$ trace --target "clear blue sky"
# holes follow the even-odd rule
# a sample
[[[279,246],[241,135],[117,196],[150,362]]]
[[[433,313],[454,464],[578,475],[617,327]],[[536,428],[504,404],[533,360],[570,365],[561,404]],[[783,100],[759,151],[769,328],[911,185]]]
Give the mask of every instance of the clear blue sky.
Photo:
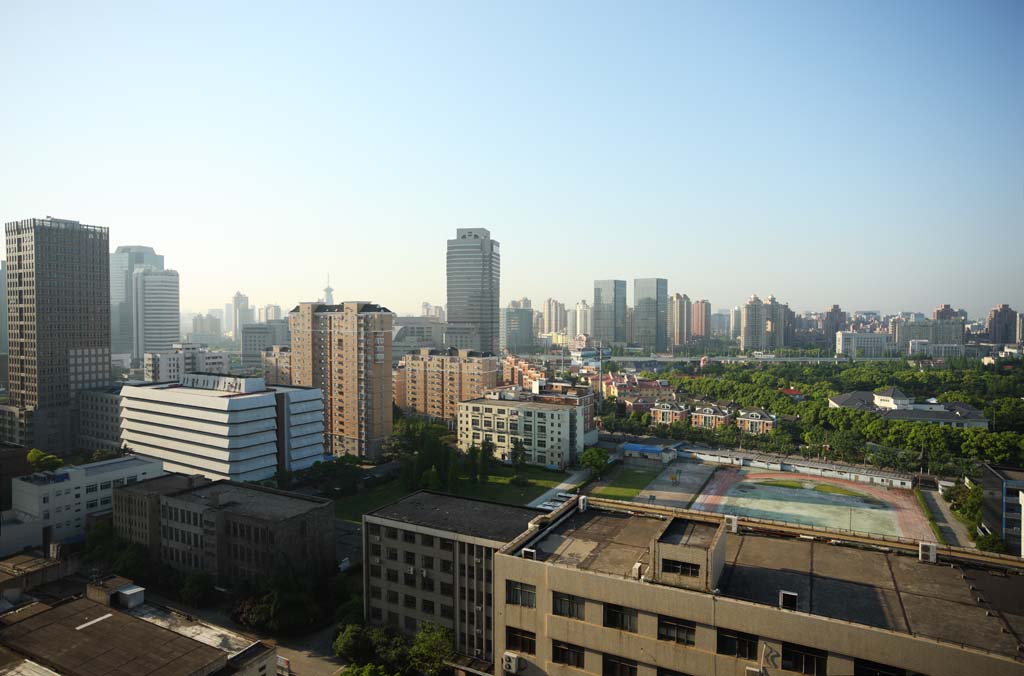
[[[1024,310],[1024,6],[1023,2],[516,2],[271,3],[67,3],[5,0],[0,8],[0,221],[50,214],[110,227],[112,244],[152,244],[182,276],[183,311],[222,306],[238,288],[260,304],[315,299],[329,271],[337,298],[367,298],[405,312],[444,299],[444,242],[459,227],[488,227],[502,245],[502,297],[592,299],[592,279],[665,276],[672,291],[710,299],[715,308],[739,304],[751,293],[774,294],[800,311],[841,303],[846,309],[925,310],[946,301],[978,315],[1000,301]]]

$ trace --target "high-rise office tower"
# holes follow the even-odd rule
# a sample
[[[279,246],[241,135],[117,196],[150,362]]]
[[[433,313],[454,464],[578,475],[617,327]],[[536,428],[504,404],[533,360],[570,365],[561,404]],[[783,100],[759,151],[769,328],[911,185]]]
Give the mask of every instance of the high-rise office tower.
[[[765,308],[763,303],[755,293],[741,309],[741,350],[745,352],[759,350],[764,350],[768,348]]]
[[[566,313],[564,304],[554,299],[550,298],[545,301],[543,308],[543,329],[542,333],[561,333],[565,331],[566,327]]]
[[[225,333],[233,333],[234,329],[234,311],[232,302],[224,305],[222,326]]]
[[[510,307],[503,310],[501,320],[501,337],[500,346],[501,350],[513,353],[532,350],[534,346],[534,340],[535,336],[532,310],[519,307]]]
[[[846,313],[842,311],[839,305],[834,305],[823,315],[822,322],[822,327],[826,340],[829,345],[836,339],[836,333],[842,331],[846,330],[848,321]]]
[[[740,338],[742,330],[742,313],[739,306],[735,306],[730,313],[730,334],[733,339]]]
[[[249,304],[249,297],[240,292],[236,292],[231,303],[231,307],[233,315],[232,324],[233,335],[236,341],[240,340],[242,326],[256,322],[253,309]]]
[[[133,272],[132,295],[132,359],[137,363],[141,363],[146,352],[168,352],[174,344],[180,341],[180,322],[179,277],[177,271],[157,269],[150,266],[137,266]]]
[[[641,278],[634,280],[634,311],[636,331],[636,341],[641,348],[649,352],[664,352],[667,348],[667,313],[668,303],[667,278]]]
[[[595,280],[594,285],[594,302],[592,311],[593,331],[593,337],[607,347],[614,343],[625,344],[628,340],[626,292],[626,282],[622,280]]]
[[[482,228],[459,228],[455,238],[447,241],[446,271],[447,279],[447,310],[448,320],[446,343],[454,348],[497,353],[500,346],[499,296],[500,292],[500,247],[497,241],[491,239],[489,230]]]
[[[593,334],[592,315],[592,311],[590,306],[585,299],[577,302],[574,310],[576,317],[576,334],[589,336]]]
[[[690,342],[692,327],[692,305],[688,295],[676,293],[670,298],[668,307],[669,323],[668,334],[670,343],[674,346],[684,345]]]
[[[133,318],[133,273],[137,267],[146,266],[156,270],[164,270],[164,257],[155,253],[153,247],[143,246],[120,246],[109,256],[110,266],[110,292],[112,353],[117,354],[133,354],[133,332],[135,324]]]
[[[382,455],[384,442],[392,435],[392,332],[394,316],[387,308],[365,301],[353,301],[331,305],[303,302],[290,312],[292,384],[296,386],[317,387],[323,391],[325,440],[326,447],[333,455],[349,455],[375,460]]]
[[[5,441],[52,451],[63,451],[72,445],[71,411],[78,391],[108,385],[111,371],[111,330],[109,229],[49,217],[6,223],[6,235],[9,329],[9,403],[0,409],[0,437]]]
[[[711,318],[712,310],[709,300],[704,299],[693,302],[692,306],[691,329],[691,335],[695,338],[709,338],[711,335]]]
[[[1012,343],[1016,341],[1016,327],[1018,314],[1008,304],[1001,304],[989,312],[987,323],[990,343],[1003,344]]]

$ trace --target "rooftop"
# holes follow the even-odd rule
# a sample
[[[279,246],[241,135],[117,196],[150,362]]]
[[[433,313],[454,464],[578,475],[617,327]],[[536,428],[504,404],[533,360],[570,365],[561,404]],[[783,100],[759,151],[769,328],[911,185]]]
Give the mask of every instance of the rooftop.
[[[188,489],[198,485],[209,484],[210,480],[200,475],[187,475],[180,473],[172,473],[119,487],[119,491],[135,492],[147,494],[155,493],[161,495],[167,495]]]
[[[527,530],[530,520],[547,513],[537,509],[520,507],[426,491],[419,491],[376,510],[367,515],[414,525],[455,532],[464,535],[504,542],[508,542]]]
[[[134,469],[138,469],[151,468],[155,465],[162,466],[160,462],[147,458],[142,458],[132,455],[109,460],[81,465],[80,468],[84,469],[87,477],[113,472],[130,471]]]
[[[186,489],[178,493],[168,494],[173,498],[187,502],[247,516],[271,520],[285,520],[331,504],[331,500],[230,481],[217,481],[207,485]]]
[[[1024,631],[1024,576],[1014,572],[955,565],[930,565],[894,552],[787,537],[770,536],[752,531],[727,535],[725,566],[718,584],[720,596],[776,607],[779,589],[798,593],[797,611],[980,648],[1013,657],[1019,656],[1013,632]],[[644,513],[642,507],[631,505],[628,513],[592,505],[586,512],[576,511],[541,534],[533,544],[521,543],[535,549],[537,561],[630,579],[635,563],[648,564],[650,542],[656,537],[662,542],[708,547],[718,525],[694,520],[682,514],[668,522],[664,509]]]
[[[507,399],[489,398],[485,397],[460,402],[460,404],[471,404],[491,406],[497,406],[501,405],[538,410],[565,411],[568,407],[576,405],[570,402],[562,403],[555,403],[541,402],[530,399]]]
[[[1024,482],[1024,468],[1014,467],[1007,465],[1001,465],[987,464],[986,466],[992,471],[1003,479],[1007,481]]]
[[[144,676],[150,674],[165,676],[190,676],[196,673],[210,673],[226,665],[226,654],[218,649],[86,599],[80,599],[45,610],[0,630],[0,644],[36,662],[67,676]]]

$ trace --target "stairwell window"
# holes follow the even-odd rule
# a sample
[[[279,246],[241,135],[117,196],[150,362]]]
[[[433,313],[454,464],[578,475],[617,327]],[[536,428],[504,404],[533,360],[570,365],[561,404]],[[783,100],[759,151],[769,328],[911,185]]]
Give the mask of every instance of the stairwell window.
[[[512,580],[506,580],[506,602],[513,605],[518,605],[532,608],[536,607],[536,586]]]

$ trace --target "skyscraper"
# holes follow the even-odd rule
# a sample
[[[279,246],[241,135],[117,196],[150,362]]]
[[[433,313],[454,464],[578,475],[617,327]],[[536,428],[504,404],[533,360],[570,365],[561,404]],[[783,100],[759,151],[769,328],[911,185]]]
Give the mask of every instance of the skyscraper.
[[[133,318],[133,273],[138,266],[147,266],[156,270],[164,270],[164,257],[155,253],[153,247],[143,246],[119,246],[115,252],[109,255],[110,267],[111,342],[113,354],[133,354],[133,332],[135,324]]]
[[[78,391],[108,385],[111,368],[110,269],[108,229],[49,217],[6,223],[9,315],[9,405],[0,407],[0,439],[53,452],[68,449],[72,442],[71,410]]]
[[[828,345],[835,341],[837,332],[846,330],[847,324],[847,314],[841,310],[840,305],[833,305],[824,315],[822,321],[823,332]]]
[[[232,324],[233,335],[236,342],[240,340],[241,330],[244,325],[254,323],[255,319],[253,309],[249,304],[249,297],[237,291],[232,300],[231,307],[233,315]]]
[[[387,308],[365,301],[352,301],[333,305],[307,302],[301,303],[290,312],[292,384],[296,386],[317,387],[323,391],[325,446],[333,455],[351,455],[372,460],[378,459],[383,451],[383,444],[392,435],[392,332],[394,316]]]
[[[735,306],[730,313],[730,334],[733,339],[740,338],[742,331],[742,314],[739,306]]]
[[[634,300],[636,335],[636,340],[642,349],[649,352],[664,352],[667,348],[667,313],[668,303],[667,278],[641,278],[634,280]]]
[[[580,334],[589,336],[593,334],[592,313],[592,309],[586,300],[580,300],[576,305],[574,310],[576,317],[576,335]]]
[[[133,279],[131,299],[132,303],[132,359],[140,364],[147,352],[168,352],[174,344],[180,341],[180,321],[179,276],[175,270],[164,270],[144,265],[136,267],[133,273]]]
[[[1016,335],[1017,313],[1008,304],[1002,304],[989,312],[987,324],[990,342],[997,344],[1004,344],[1016,342]]]
[[[776,349],[793,345],[794,340],[795,315],[787,304],[779,302],[773,295],[769,295],[764,305],[768,349]]]
[[[446,271],[447,275],[447,305],[448,323],[446,341],[452,347],[486,352],[497,353],[500,346],[499,296],[500,292],[500,259],[499,242],[491,239],[489,230],[482,228],[459,228],[455,239],[449,239],[447,243]]]
[[[543,333],[560,333],[564,331],[566,327],[566,318],[565,305],[554,299],[550,298],[545,301],[543,308]]]
[[[765,311],[763,303],[755,293],[742,308],[740,346],[742,351],[747,352],[768,349]]]
[[[688,295],[675,293],[669,301],[669,327],[668,331],[669,339],[673,346],[680,346],[689,343],[691,339],[692,323],[692,305]]]
[[[8,327],[7,294],[7,274],[6,261],[0,261],[0,354],[8,354]],[[5,374],[0,374],[0,380],[5,380]]]
[[[501,350],[513,353],[532,350],[534,346],[533,310],[526,308],[509,306],[503,310],[501,320],[501,337],[500,346]]]
[[[693,302],[692,307],[691,333],[694,338],[709,338],[711,335],[711,319],[712,309],[709,301],[704,299]]]
[[[594,303],[592,311],[593,329],[593,338],[609,347],[612,343],[625,344],[628,340],[626,302],[626,282],[622,280],[595,280],[594,285]]]

